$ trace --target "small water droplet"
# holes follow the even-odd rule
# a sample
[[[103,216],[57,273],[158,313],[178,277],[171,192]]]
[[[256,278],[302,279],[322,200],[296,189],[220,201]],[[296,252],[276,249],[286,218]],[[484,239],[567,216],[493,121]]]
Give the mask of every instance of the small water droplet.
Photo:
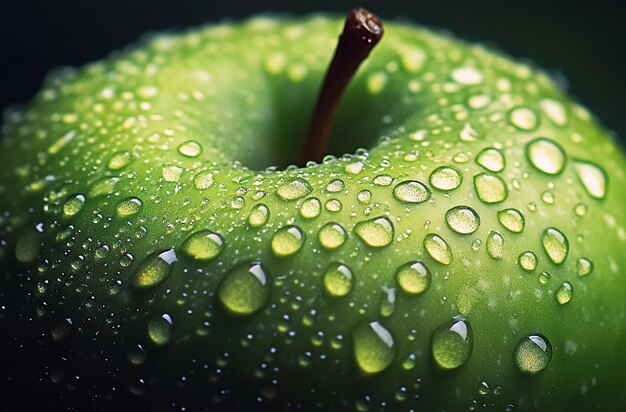
[[[563,104],[559,101],[552,99],[546,98],[541,100],[540,105],[543,111],[550,120],[558,126],[563,126],[567,123],[568,119],[567,112]]]
[[[354,346],[354,354],[357,364],[362,371],[367,374],[374,374],[382,372],[389,367],[393,360],[396,350],[395,343],[392,335],[382,324],[377,321],[373,321],[356,327],[353,334]]]
[[[246,263],[238,265],[226,274],[219,287],[218,294],[220,300],[227,310],[236,315],[245,316],[253,314],[262,308],[266,303],[269,297],[269,288],[267,272],[265,268],[259,263]]]
[[[364,204],[368,203],[371,199],[372,194],[371,193],[369,190],[363,190],[359,192],[358,191],[357,198],[359,202]]]
[[[508,189],[505,183],[499,176],[491,175],[484,173],[480,173],[474,177],[474,184],[475,190],[480,200],[485,203],[490,204],[499,203],[505,200],[508,196]]]
[[[566,304],[570,302],[573,296],[573,286],[568,282],[563,282],[555,292],[555,297],[558,303],[562,305]]]
[[[388,186],[392,183],[393,179],[390,175],[385,174],[383,175],[378,175],[373,179],[373,183],[376,185],[381,186]]]
[[[530,131],[535,129],[538,127],[539,119],[536,113],[531,109],[527,107],[515,107],[509,114],[509,120],[511,124],[518,129],[525,131]]]
[[[342,191],[344,189],[345,185],[343,181],[339,179],[334,179],[330,182],[329,182],[326,188],[328,192],[335,193]]]
[[[326,269],[323,278],[323,282],[326,292],[333,297],[342,297],[347,295],[352,290],[354,283],[353,275],[351,269],[346,265],[336,262],[332,262]]]
[[[113,171],[121,169],[125,167],[131,163],[134,159],[132,153],[128,151],[122,151],[120,152],[116,152],[109,160],[107,167]]]
[[[202,152],[202,146],[197,142],[193,140],[189,140],[185,142],[178,146],[178,151],[182,156],[193,158],[199,156]]]
[[[539,138],[530,142],[526,147],[527,158],[536,169],[544,173],[551,175],[556,175],[560,173],[565,166],[566,160],[565,152],[560,145],[553,141],[545,138]]]
[[[213,259],[221,253],[224,247],[222,237],[218,234],[209,230],[201,230],[189,236],[183,243],[181,247],[182,251],[190,258],[201,261],[208,261]]]
[[[483,80],[483,75],[477,68],[469,66],[464,67],[460,67],[453,70],[451,74],[452,79],[457,83],[463,85],[473,85],[480,84]]]
[[[505,159],[502,153],[498,150],[494,148],[485,148],[480,152],[476,158],[476,162],[485,169],[495,173],[501,172],[506,166]]]
[[[438,235],[433,233],[430,233],[425,236],[423,244],[426,250],[431,257],[437,261],[442,264],[447,265],[451,264],[453,259],[453,253],[451,248],[445,241],[445,240]]]
[[[386,217],[378,217],[357,223],[354,228],[354,232],[368,245],[374,247],[383,247],[388,245],[393,241],[394,231],[394,226],[390,219]]]
[[[515,362],[520,371],[527,374],[535,374],[546,368],[550,362],[552,355],[552,350],[550,342],[544,336],[537,334],[531,334],[520,341],[517,346],[515,352]]]
[[[400,288],[406,293],[414,295],[423,293],[430,286],[431,278],[431,273],[427,266],[422,261],[413,261],[400,266],[396,272],[396,280]]]
[[[504,239],[500,233],[494,231],[490,231],[487,238],[486,244],[486,248],[489,255],[492,259],[497,260],[502,260],[504,252]]]
[[[322,246],[328,249],[335,249],[341,246],[345,242],[346,238],[346,231],[339,223],[330,222],[321,227],[318,233],[319,240]]]
[[[120,201],[116,206],[116,212],[119,218],[125,218],[136,214],[136,213],[140,212],[143,206],[141,200],[135,197],[130,197]]]
[[[562,232],[555,228],[549,228],[544,231],[542,238],[542,242],[544,249],[553,263],[559,265],[563,263],[567,257],[569,252],[569,244],[568,240]]]
[[[587,205],[583,203],[580,203],[575,206],[575,212],[577,216],[582,217],[586,216],[588,209]]]
[[[555,200],[554,194],[553,193],[548,191],[544,191],[542,194],[542,200],[545,204],[550,205],[554,204]]]
[[[576,161],[575,164],[576,173],[580,181],[588,195],[596,199],[604,199],[606,195],[608,180],[606,174],[603,169],[596,165],[591,163],[580,161]]]
[[[251,209],[248,219],[249,224],[253,227],[258,227],[262,226],[266,224],[268,220],[270,215],[270,210],[265,204],[261,203],[256,205]]]
[[[151,320],[148,324],[148,335],[152,342],[159,346],[167,344],[170,340],[171,335],[172,321],[170,314],[163,314],[162,316]]]
[[[436,189],[442,191],[451,191],[457,189],[461,185],[463,178],[461,173],[455,168],[448,166],[441,166],[434,170],[431,174],[429,178],[430,184]]]
[[[447,211],[445,216],[448,226],[457,233],[462,234],[470,234],[476,231],[480,225],[480,218],[476,211],[468,206],[457,206]]]
[[[321,202],[316,198],[307,198],[302,204],[300,208],[300,213],[304,218],[309,219],[315,218],[319,216],[321,211]]]
[[[201,171],[195,175],[193,179],[194,187],[199,190],[205,190],[212,186],[214,182],[212,173],[208,171]]]
[[[547,272],[542,272],[539,276],[539,282],[542,284],[547,284],[549,281],[551,277],[551,275]]]
[[[532,252],[528,251],[521,254],[518,259],[518,263],[524,271],[530,272],[535,270],[537,266],[537,256]]]
[[[418,181],[410,181],[404,181],[395,186],[393,190],[393,194],[395,198],[401,202],[408,203],[422,203],[430,199],[431,193],[429,189],[425,185]]]
[[[523,214],[518,210],[513,208],[509,208],[497,212],[497,216],[500,223],[504,228],[513,233],[520,233],[524,230],[525,226],[525,218]]]
[[[276,192],[279,197],[284,200],[291,201],[298,199],[310,193],[312,189],[309,183],[303,179],[297,178],[289,182],[278,188],[277,192]]]
[[[170,274],[172,269],[172,265],[178,260],[174,249],[170,249],[162,252],[153,254],[149,256],[143,261],[138,269],[132,277],[131,282],[132,287],[136,289],[146,289],[154,287],[164,281]]]
[[[457,316],[452,320],[447,322],[440,326],[433,332],[431,344],[432,355],[436,363],[443,369],[454,369],[459,367],[466,363],[472,353],[473,345],[473,336],[470,324],[462,316]]]
[[[80,212],[83,208],[85,204],[86,200],[84,195],[80,194],[74,194],[65,201],[63,205],[63,212],[66,217],[70,217],[74,216]]]
[[[305,235],[299,227],[292,225],[288,225],[277,230],[272,239],[271,244],[272,249],[275,255],[280,256],[289,256],[299,251],[303,245],[305,240]]]
[[[592,261],[584,257],[581,257],[577,262],[577,271],[579,276],[582,277],[586,276],[592,273],[594,269],[594,266]]]

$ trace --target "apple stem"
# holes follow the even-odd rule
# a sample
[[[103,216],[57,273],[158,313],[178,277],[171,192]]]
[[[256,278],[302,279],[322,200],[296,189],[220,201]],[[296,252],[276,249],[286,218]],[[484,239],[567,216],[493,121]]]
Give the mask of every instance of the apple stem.
[[[383,26],[379,17],[363,8],[357,8],[348,13],[345,22],[343,31],[339,38],[335,53],[327,72],[321,89],[318,95],[315,107],[310,119],[308,130],[300,154],[299,162],[300,166],[305,166],[308,160],[321,160],[326,148],[331,128],[342,96],[347,86],[358,68],[383,36]]]

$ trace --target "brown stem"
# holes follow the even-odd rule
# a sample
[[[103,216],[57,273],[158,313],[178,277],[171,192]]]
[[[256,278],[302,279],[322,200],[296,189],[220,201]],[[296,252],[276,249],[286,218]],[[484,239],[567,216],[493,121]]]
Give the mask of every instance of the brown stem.
[[[356,8],[349,13],[346,18],[343,32],[339,37],[338,43],[331,63],[328,69],[313,112],[311,117],[306,137],[300,153],[299,164],[303,167],[308,160],[321,160],[326,148],[331,128],[342,96],[347,86],[358,68],[382,37],[383,33],[383,26],[381,20],[374,14],[362,8]]]

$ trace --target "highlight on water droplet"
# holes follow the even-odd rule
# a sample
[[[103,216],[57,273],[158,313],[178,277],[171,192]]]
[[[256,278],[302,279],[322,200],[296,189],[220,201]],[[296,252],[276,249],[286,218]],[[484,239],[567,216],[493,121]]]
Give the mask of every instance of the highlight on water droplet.
[[[394,187],[393,192],[394,197],[401,202],[406,203],[422,203],[430,199],[431,193],[429,189],[421,182],[412,180],[408,180],[400,183]]]
[[[129,197],[120,201],[116,206],[116,212],[117,216],[121,218],[125,218],[136,214],[142,210],[143,204],[139,198],[135,197]]]
[[[327,249],[335,249],[341,246],[345,241],[347,236],[344,228],[340,224],[333,222],[329,222],[320,228],[318,235],[319,240],[322,246]]]
[[[278,256],[284,257],[292,255],[300,250],[304,243],[305,239],[305,235],[300,228],[294,225],[288,225],[277,230],[272,239],[271,244],[272,251]]]
[[[380,322],[376,321],[362,324],[356,327],[353,333],[354,351],[356,362],[361,371],[367,374],[374,374],[382,372],[390,366],[395,356],[396,348],[393,336]]]
[[[577,270],[579,277],[583,277],[587,276],[593,272],[594,268],[593,262],[585,257],[581,257],[577,262]]]
[[[66,217],[70,217],[74,216],[80,212],[83,208],[85,204],[86,200],[85,196],[81,194],[75,194],[67,198],[63,205],[63,213]]]
[[[525,218],[523,214],[518,210],[513,208],[509,208],[497,212],[498,220],[503,227],[509,231],[513,233],[520,233],[524,230],[525,226]]]
[[[248,219],[249,224],[253,227],[258,227],[262,226],[266,224],[268,220],[270,215],[270,210],[265,204],[261,203],[256,205],[251,209]]]
[[[132,277],[130,283],[133,288],[138,289],[147,289],[152,288],[163,282],[170,274],[172,269],[172,265],[178,260],[174,248],[150,255],[144,259],[139,267]]]
[[[442,166],[437,168],[430,174],[429,181],[432,186],[436,189],[442,191],[451,191],[457,189],[461,184],[463,180],[463,176],[460,171],[450,166]]]
[[[521,268],[526,272],[530,272],[535,270],[537,266],[537,256],[532,252],[528,251],[522,253],[518,258],[518,263]]]
[[[531,334],[522,339],[518,344],[516,348],[514,357],[516,365],[522,373],[531,374],[535,374],[540,372],[546,368],[550,362],[552,355],[552,348],[548,339],[542,335],[538,334]]]
[[[309,183],[305,179],[296,178],[285,184],[277,189],[277,194],[280,198],[284,200],[291,201],[298,199],[305,196],[310,193],[312,189]]]
[[[538,170],[549,175],[556,175],[562,172],[566,163],[566,156],[564,150],[558,143],[546,138],[539,138],[530,142],[526,147],[526,154],[530,163]]]
[[[500,151],[494,148],[489,147],[484,149],[477,155],[476,159],[476,163],[487,170],[496,173],[503,171],[505,168],[506,164],[504,156]]]
[[[480,225],[480,218],[476,211],[468,206],[457,206],[448,210],[445,216],[446,222],[453,231],[460,234],[470,234],[476,231]]]
[[[492,259],[497,260],[502,260],[504,253],[504,239],[500,233],[494,231],[490,231],[488,235],[486,243],[486,247],[488,254]]]
[[[302,204],[300,208],[300,215],[306,219],[310,219],[315,218],[319,216],[321,211],[321,202],[316,198],[307,198]]]
[[[498,176],[485,173],[480,173],[474,177],[474,186],[477,195],[482,202],[489,204],[499,203],[505,200],[508,196],[508,189],[504,181]]]
[[[440,326],[433,332],[431,342],[431,350],[433,358],[439,367],[446,370],[458,368],[467,362],[473,350],[473,334],[469,322],[460,316],[456,317]]]
[[[592,163],[579,160],[576,160],[574,164],[577,175],[586,192],[593,198],[601,200],[605,198],[608,184],[608,179],[604,170],[600,167]]]
[[[266,269],[258,262],[240,264],[228,272],[220,284],[218,291],[218,296],[222,304],[231,314],[242,316],[248,316],[260,310],[266,303],[269,298],[269,281]]]
[[[427,266],[422,261],[413,261],[404,264],[398,268],[395,275],[397,283],[401,290],[408,294],[415,295],[420,294],[427,290],[431,282],[431,273]]]
[[[218,234],[209,230],[201,230],[189,236],[182,244],[181,249],[183,253],[194,260],[203,261],[208,261],[213,259],[221,253],[224,247],[224,242],[221,236]]]
[[[544,249],[552,262],[557,265],[562,264],[567,258],[569,251],[569,242],[565,235],[556,228],[549,228],[544,231],[542,238],[542,242]]]
[[[389,245],[393,240],[394,232],[394,228],[393,224],[389,218],[382,216],[357,223],[354,228],[354,232],[368,245],[372,247],[383,247]]]
[[[202,152],[202,146],[197,142],[193,140],[188,140],[179,145],[177,150],[181,155],[186,157],[193,158],[199,156]]]
[[[354,285],[353,273],[349,267],[339,262],[332,262],[326,269],[323,276],[323,282],[326,292],[333,297],[343,297],[350,293]]]
[[[148,324],[148,335],[152,342],[157,345],[161,346],[167,344],[170,340],[171,336],[172,320],[171,316],[168,314],[164,314],[157,318],[150,320]]]
[[[569,303],[571,301],[574,292],[573,287],[570,282],[563,282],[555,292],[555,297],[558,303],[562,305]]]
[[[423,244],[425,249],[432,258],[438,262],[444,265],[448,265],[452,263],[453,259],[453,253],[451,248],[445,240],[438,235],[433,233],[430,233],[425,236]]]

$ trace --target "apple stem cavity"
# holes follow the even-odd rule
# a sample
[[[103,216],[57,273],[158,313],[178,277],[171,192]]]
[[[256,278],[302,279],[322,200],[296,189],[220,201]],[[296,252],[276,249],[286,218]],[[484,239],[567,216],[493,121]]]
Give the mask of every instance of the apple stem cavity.
[[[327,72],[310,119],[308,130],[300,154],[299,165],[304,167],[309,160],[321,160],[325,152],[333,122],[341,100],[346,88],[359,66],[366,58],[382,37],[384,32],[382,22],[378,16],[362,8],[356,8],[349,12],[346,18],[343,31],[339,37],[338,43],[332,60]]]

